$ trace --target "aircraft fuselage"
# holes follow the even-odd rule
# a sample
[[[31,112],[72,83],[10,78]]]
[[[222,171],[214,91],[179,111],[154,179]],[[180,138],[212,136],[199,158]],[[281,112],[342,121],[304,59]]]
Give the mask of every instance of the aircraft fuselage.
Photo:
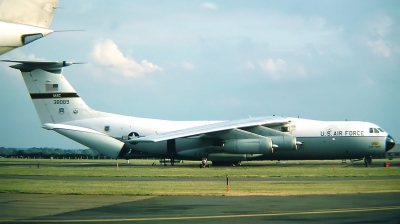
[[[204,138],[204,136],[194,136],[186,138],[181,138],[170,141],[164,141],[152,143],[145,142],[141,142],[131,145],[131,149],[146,153],[156,157],[198,160],[204,157],[210,157],[219,160],[236,160],[240,161],[251,160],[286,160],[309,159],[355,159],[367,156],[382,155],[388,150],[386,143],[389,135],[373,123],[357,121],[322,121],[294,118],[287,118],[291,121],[287,124],[269,127],[269,128],[295,136],[298,143],[296,150],[280,150],[279,147],[273,149],[270,153],[262,154],[246,153],[230,154],[225,150],[223,141],[219,141],[212,138]],[[113,137],[121,140],[130,138],[135,136],[128,136],[131,132],[139,136],[144,136],[161,133],[208,124],[222,122],[220,121],[174,121],[129,117],[118,117],[91,119],[69,122],[70,125],[84,126],[104,133]]]

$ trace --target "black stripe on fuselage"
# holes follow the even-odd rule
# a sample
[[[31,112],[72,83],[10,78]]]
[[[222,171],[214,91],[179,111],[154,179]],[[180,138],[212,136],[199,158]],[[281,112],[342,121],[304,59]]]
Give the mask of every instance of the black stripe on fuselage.
[[[58,93],[54,92],[56,93],[30,93],[31,99],[49,99],[66,98],[73,98],[78,97],[80,96],[76,93]]]

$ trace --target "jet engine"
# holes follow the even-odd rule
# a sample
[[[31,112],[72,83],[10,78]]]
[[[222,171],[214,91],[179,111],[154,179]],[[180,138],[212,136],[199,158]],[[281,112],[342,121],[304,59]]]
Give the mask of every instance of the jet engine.
[[[269,138],[255,138],[253,139],[237,139],[227,140],[224,144],[223,148],[226,152],[236,154],[267,154],[272,152],[272,140]]]
[[[296,137],[289,135],[283,135],[281,136],[272,136],[270,137],[274,146],[274,147],[273,151],[277,152],[284,151],[293,151],[297,149],[297,146]]]

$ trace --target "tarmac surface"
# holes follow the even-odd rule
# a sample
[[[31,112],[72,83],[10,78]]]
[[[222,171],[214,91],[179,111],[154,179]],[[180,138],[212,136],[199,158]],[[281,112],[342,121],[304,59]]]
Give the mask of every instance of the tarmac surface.
[[[0,223],[217,223],[221,224],[246,222],[253,223],[264,223],[268,222],[279,223],[319,223],[323,222],[332,223],[400,223],[400,192],[348,194],[271,196],[121,196],[99,195],[64,195],[0,193]],[[22,179],[61,180],[69,181],[82,180],[113,181],[154,181],[155,183],[165,181],[179,181],[183,178],[155,177],[83,177],[3,175],[0,179]],[[399,178],[399,176],[381,177],[279,177],[235,178],[234,181],[289,181],[300,181],[304,180],[315,181],[371,180],[382,181]],[[215,178],[185,178],[185,181],[215,181]],[[392,161],[392,166],[400,166],[400,162]],[[350,165],[363,167],[363,164]],[[374,164],[373,166],[382,166],[382,164]]]
[[[258,223],[272,222],[277,223],[308,223],[312,222],[319,223],[323,222],[334,223],[400,223],[400,193],[341,194],[337,195],[309,195],[287,196],[160,196],[144,196],[60,195],[22,194],[2,193],[0,197],[0,223],[133,223],[220,223],[218,224],[243,222]]]

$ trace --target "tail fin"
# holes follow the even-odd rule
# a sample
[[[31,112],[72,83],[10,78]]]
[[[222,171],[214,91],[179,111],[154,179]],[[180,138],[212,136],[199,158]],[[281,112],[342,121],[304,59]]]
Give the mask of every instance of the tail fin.
[[[63,68],[64,67],[74,64],[70,62],[60,61],[18,61],[2,60],[6,62],[15,62],[20,63],[9,67],[20,70],[31,98],[42,124],[51,123],[64,123],[72,121],[97,117],[101,116],[102,113],[91,109],[80,97],[75,90],[65,78],[62,74]]]
[[[0,0],[0,20],[5,21],[22,24],[30,25],[40,27],[47,28],[49,27],[53,17],[55,9],[58,4],[58,0],[28,0],[30,1],[22,0]]]
[[[51,62],[47,61],[19,61],[1,60],[5,62],[16,62],[17,64],[9,67],[20,70],[31,98],[44,128],[55,131],[69,138],[112,158],[117,158],[124,146],[124,143],[97,130],[81,126],[71,125],[67,122],[92,118],[107,117],[117,116],[112,114],[93,110],[86,105],[62,74],[63,68],[64,67],[74,64],[70,62],[60,61]]]

